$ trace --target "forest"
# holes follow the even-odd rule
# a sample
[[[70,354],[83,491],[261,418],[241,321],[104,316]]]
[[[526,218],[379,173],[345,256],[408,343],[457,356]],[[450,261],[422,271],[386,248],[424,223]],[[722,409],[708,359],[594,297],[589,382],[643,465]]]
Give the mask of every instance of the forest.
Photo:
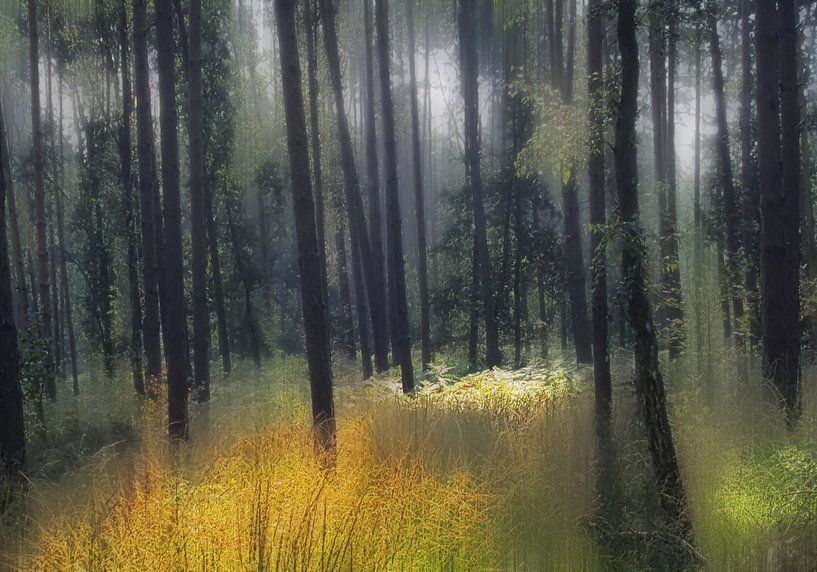
[[[817,567],[817,0],[0,0],[0,570],[316,570],[763,570],[785,572]]]

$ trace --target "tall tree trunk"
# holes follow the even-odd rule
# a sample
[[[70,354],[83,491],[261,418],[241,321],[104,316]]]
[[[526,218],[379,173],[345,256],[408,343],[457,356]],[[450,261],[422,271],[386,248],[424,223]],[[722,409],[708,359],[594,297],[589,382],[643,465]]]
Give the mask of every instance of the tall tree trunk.
[[[356,353],[354,338],[354,328],[352,316],[352,307],[345,236],[342,220],[342,217],[338,217],[338,228],[336,229],[335,242],[338,267],[337,271],[339,287],[341,318],[338,323],[341,342],[347,355],[351,359],[355,359]],[[369,346],[368,319],[366,308],[365,291],[356,279],[354,283],[357,306],[359,333],[362,354],[361,358],[364,380],[372,376],[371,356]],[[353,272],[357,280],[361,277],[357,275],[359,268],[357,259],[353,259]],[[357,256],[353,250],[353,256]]]
[[[377,36],[376,42],[383,122],[385,187],[386,201],[388,284],[389,300],[392,311],[392,339],[393,353],[400,365],[403,392],[408,393],[414,392],[414,381],[406,290],[405,274],[397,168],[396,129],[391,89],[390,62],[388,0],[376,0],[375,13]]]
[[[304,7],[303,14],[306,34],[307,56],[307,70],[309,91],[310,127],[310,135],[316,214],[317,233],[323,292],[328,294],[325,227],[325,208],[321,159],[319,120],[318,108],[319,94],[317,47],[317,6],[313,6],[313,0],[304,0]],[[324,304],[328,311],[328,299]]]
[[[776,51],[766,44],[768,36],[768,22],[774,22],[773,14],[768,13],[765,0],[757,0],[758,76],[758,92],[759,154],[761,158],[761,187],[763,227],[761,239],[764,282],[763,318],[764,374],[773,382],[790,425],[796,422],[800,414],[800,307],[799,284],[800,248],[800,115],[798,91],[799,66],[798,33],[798,4],[793,0],[778,0],[779,29],[780,133],[782,140],[781,174],[775,173],[766,162],[766,152],[772,159],[781,156],[768,148],[775,130],[769,128],[769,95],[766,77],[775,78],[775,73],[769,71],[768,53]],[[761,129],[760,116],[761,104],[763,108],[764,120]],[[762,55],[763,64],[761,68],[761,47],[766,53]]]
[[[622,271],[626,285],[629,319],[636,337],[635,360],[635,385],[649,439],[649,447],[659,487],[659,498],[668,519],[679,527],[680,536],[688,540],[691,536],[691,525],[688,518],[686,498],[667,414],[665,392],[659,364],[657,342],[645,282],[645,266],[643,254],[643,232],[639,219],[636,130],[639,63],[636,29],[636,0],[621,0],[618,5],[617,37],[621,60],[621,89],[615,133],[615,165],[620,217],[623,224]]]
[[[343,96],[340,60],[335,19],[335,7],[331,6],[328,0],[319,0],[323,27],[324,42],[335,104],[338,137],[340,148],[347,207],[350,216],[349,224],[351,247],[359,249],[361,254],[371,317],[375,359],[375,366],[379,372],[388,369],[388,354],[385,295],[378,280],[376,268],[367,231],[359,180]]]
[[[13,317],[11,275],[6,227],[6,205],[7,193],[11,187],[12,175],[9,169],[10,160],[2,108],[0,106],[0,471],[11,473],[23,464],[25,457],[25,434],[23,408],[23,396],[20,381],[20,359],[17,330]]]
[[[132,173],[131,122],[133,111],[133,101],[130,71],[129,38],[127,24],[127,0],[122,0],[120,19],[121,78],[122,84],[122,119],[120,135],[120,162],[122,182],[124,190],[124,201],[127,249],[128,282],[131,314],[130,319],[131,366],[134,388],[137,394],[144,395],[145,391],[142,348],[142,309],[139,283],[137,238],[136,233],[136,217],[134,201],[134,189]]]
[[[11,162],[10,146],[6,136],[6,128],[4,123],[0,123],[0,159],[3,163],[0,167],[4,172],[5,180],[5,187],[8,213],[8,226],[10,226],[12,258],[15,271],[15,285],[21,311],[21,322],[19,326],[19,330],[25,330],[30,316],[30,298],[28,288],[28,277],[26,273],[22,243],[20,231],[15,189],[13,185]],[[1,115],[0,121],[4,121]]]
[[[737,344],[742,344],[743,338],[741,321],[743,317],[743,301],[740,294],[741,244],[741,219],[735,192],[731,159],[725,93],[725,85],[722,68],[722,57],[714,5],[707,8],[707,21],[709,29],[709,40],[713,71],[713,90],[715,98],[717,132],[716,149],[718,160],[718,186],[721,191],[725,221],[727,276],[735,326],[733,333]]]
[[[232,368],[231,355],[222,277],[221,271],[218,236],[213,207],[213,195],[215,189],[211,178],[207,178],[207,185],[205,189],[205,213],[207,228],[207,243],[210,261],[213,299],[216,313],[219,351],[222,361],[222,367],[224,375],[230,376]]]
[[[473,241],[472,258],[472,267],[470,291],[469,320],[468,345],[468,361],[470,369],[476,369],[478,361],[479,323],[480,302],[479,285],[479,251],[476,239],[475,237]]]
[[[188,427],[187,396],[187,377],[189,370],[183,272],[179,151],[177,125],[175,54],[173,39],[173,16],[168,2],[157,2],[156,8],[157,56],[160,102],[161,151],[161,165],[163,186],[164,252],[164,299],[163,310],[166,316],[165,349],[167,368],[169,434],[175,438],[186,438]]]
[[[194,381],[195,399],[200,402],[210,401],[209,355],[210,335],[210,318],[207,288],[207,273],[206,200],[204,169],[201,52],[202,18],[201,7],[201,0],[190,0],[190,23],[188,85],[189,97],[189,133],[191,216],[193,335]]]
[[[412,135],[413,166],[417,231],[418,255],[417,263],[419,296],[422,363],[423,371],[427,370],[431,360],[430,318],[428,278],[427,245],[425,215],[425,200],[424,196],[422,159],[420,137],[418,94],[415,65],[416,53],[416,42],[414,12],[414,0],[406,0],[406,14],[408,29],[409,82]]]
[[[52,326],[48,244],[47,239],[46,201],[44,179],[43,133],[41,118],[39,70],[39,44],[36,0],[28,0],[29,48],[31,99],[35,209],[35,238],[37,253],[37,289],[39,293],[39,328],[44,342],[45,354],[42,360],[43,366],[42,379],[46,396],[50,399],[56,399],[57,392],[52,351]]]
[[[332,376],[327,313],[324,307],[326,296],[323,291],[314,207],[310,177],[306,127],[295,17],[295,2],[291,0],[276,0],[275,5],[281,66],[281,73],[294,208],[304,325],[312,400],[313,425],[318,443],[326,449],[334,445],[335,423],[332,384]]]
[[[157,236],[161,229],[155,224],[160,216],[160,206],[156,199],[158,195],[158,183],[155,158],[155,148],[153,126],[147,45],[148,26],[146,0],[133,0],[134,54],[135,58],[134,79],[137,127],[137,145],[141,223],[142,281],[144,296],[143,336],[146,364],[146,373],[149,378],[148,390],[154,395],[152,388],[162,376],[159,301],[159,269]]]
[[[590,235],[591,257],[593,354],[595,396],[597,412],[604,417],[609,417],[612,395],[608,343],[608,304],[607,299],[606,222],[604,142],[605,124],[603,78],[603,67],[604,15],[601,10],[601,0],[590,0],[587,33],[587,63],[589,107],[589,149],[588,168],[591,230]]]
[[[477,251],[481,302],[485,321],[486,339],[486,367],[491,368],[500,364],[502,359],[499,343],[498,326],[495,313],[491,260],[487,242],[486,221],[484,208],[480,156],[480,127],[478,85],[478,67],[474,0],[460,0],[458,14],[460,63],[464,106],[464,129],[466,174],[472,197],[472,204],[474,219],[474,233]]]
[[[678,0],[668,0],[668,30],[667,34],[668,54],[666,129],[665,135],[666,169],[666,212],[662,215],[665,219],[664,226],[665,230],[666,254],[662,276],[667,303],[667,314],[670,335],[669,342],[669,353],[671,358],[677,358],[684,350],[684,327],[680,267],[677,202],[676,154],[675,145],[675,84],[677,67],[678,19]]]
[[[752,0],[741,0],[740,6],[741,14],[741,56],[742,78],[740,109],[741,168],[743,221],[742,223],[744,248],[746,252],[746,267],[745,284],[748,306],[749,342],[752,347],[757,347],[760,341],[760,322],[758,273],[760,262],[759,242],[760,238],[760,201],[757,177],[757,170],[753,152],[752,113],[752,90],[753,86],[752,59],[751,22]]]
[[[375,108],[376,102],[374,83],[374,24],[371,12],[371,0],[364,0],[364,4],[365,79],[366,83],[365,94],[366,103],[365,114],[365,148],[367,175],[366,182],[369,206],[369,225],[370,247],[375,276],[379,290],[385,301],[386,287],[385,261],[383,238],[383,219],[381,211],[382,199],[377,149],[376,116]],[[388,337],[384,342],[388,352]],[[383,333],[388,336],[388,326]]]

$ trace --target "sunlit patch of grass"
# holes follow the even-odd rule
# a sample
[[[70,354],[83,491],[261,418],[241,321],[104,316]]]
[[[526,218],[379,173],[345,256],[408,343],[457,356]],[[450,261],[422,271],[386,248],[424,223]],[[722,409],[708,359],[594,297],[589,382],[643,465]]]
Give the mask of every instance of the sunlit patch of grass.
[[[31,566],[45,569],[124,569],[143,570],[192,569],[290,569],[432,569],[448,564],[467,569],[496,561],[484,532],[490,498],[466,471],[453,471],[444,477],[427,472],[418,461],[403,456],[381,464],[375,456],[366,422],[354,421],[340,423],[338,459],[331,470],[313,450],[309,431],[284,424],[242,439],[192,478],[146,457],[139,462],[130,478],[114,493],[102,493],[77,516],[50,523],[39,541],[39,552]]]

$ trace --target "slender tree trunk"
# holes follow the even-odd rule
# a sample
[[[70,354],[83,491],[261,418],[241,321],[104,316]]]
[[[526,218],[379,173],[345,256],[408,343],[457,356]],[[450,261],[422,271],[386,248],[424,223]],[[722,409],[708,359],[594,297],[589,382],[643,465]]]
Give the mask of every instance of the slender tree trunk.
[[[307,71],[309,91],[310,127],[310,136],[315,199],[317,232],[323,291],[328,292],[325,227],[325,208],[321,159],[319,120],[318,108],[319,94],[317,47],[317,6],[313,6],[313,0],[304,0],[304,8],[303,13],[306,35],[307,57]],[[324,304],[328,311],[328,299]]]
[[[352,316],[352,306],[344,228],[340,216],[336,230],[335,241],[338,267],[337,271],[339,286],[341,317],[339,321],[339,332],[344,349],[348,357],[354,360],[356,356],[356,352],[354,340],[354,328]],[[365,292],[362,285],[356,279],[354,283],[357,306],[360,344],[362,352],[361,361],[363,370],[364,380],[372,376],[372,370],[366,307]],[[358,280],[358,261],[353,259],[353,272]],[[353,256],[357,256],[353,250]]]
[[[472,197],[472,205],[474,217],[474,233],[477,252],[481,302],[485,321],[486,339],[486,367],[491,368],[500,364],[502,359],[499,343],[498,326],[496,318],[490,254],[488,249],[480,161],[480,127],[478,85],[478,67],[474,0],[460,0],[458,15],[460,61],[464,107],[464,122],[466,174]]]
[[[621,60],[621,89],[615,133],[615,155],[617,188],[619,200],[619,213],[625,232],[622,254],[622,273],[626,282],[629,319],[636,338],[635,361],[636,370],[635,385],[649,438],[649,446],[659,488],[659,498],[669,521],[679,527],[679,536],[688,540],[691,536],[691,526],[687,512],[686,498],[667,414],[665,391],[659,365],[657,341],[652,321],[652,314],[645,287],[645,273],[643,253],[643,232],[639,219],[636,130],[638,79],[639,67],[636,28],[636,0],[621,0],[618,5],[617,37]]]
[[[39,328],[44,342],[45,354],[42,359],[43,367],[42,378],[46,396],[50,399],[56,399],[57,392],[52,351],[52,326],[48,244],[47,240],[46,199],[45,195],[43,137],[41,117],[39,71],[39,43],[36,0],[28,0],[29,48],[31,99],[35,209],[35,238],[37,254],[37,279],[39,295]]]
[[[6,227],[6,198],[11,185],[10,159],[2,107],[0,107],[0,472],[11,473],[23,464],[25,457],[25,433],[23,407],[23,396],[20,381],[20,359],[17,330],[13,317],[11,275]]]
[[[120,19],[121,78],[122,84],[122,120],[120,132],[120,162],[122,182],[124,190],[125,223],[126,227],[128,279],[131,316],[130,321],[131,366],[134,388],[137,394],[144,395],[145,389],[143,363],[142,328],[142,309],[139,283],[137,238],[136,233],[136,217],[134,201],[134,189],[132,173],[131,124],[133,109],[133,99],[130,72],[130,53],[127,23],[127,0],[122,0]]]
[[[164,238],[164,296],[166,301],[162,308],[166,314],[165,353],[167,365],[169,432],[173,438],[186,438],[188,427],[187,398],[187,377],[189,370],[183,273],[180,178],[179,168],[178,121],[176,101],[175,49],[173,43],[173,17],[168,2],[158,2],[156,6],[157,56],[160,100],[161,152],[162,162]]]
[[[418,95],[415,66],[416,44],[414,13],[414,0],[406,0],[406,15],[408,27],[409,81],[414,177],[415,202],[417,229],[418,257],[417,261],[422,359],[422,368],[426,372],[431,360],[430,317],[428,281],[427,242],[426,236],[425,204],[420,133]]]
[[[15,284],[21,311],[21,322],[19,326],[19,330],[25,330],[30,316],[30,298],[28,288],[28,278],[26,274],[16,199],[16,195],[12,178],[10,146],[5,134],[6,130],[4,123],[0,125],[0,153],[3,163],[0,168],[4,171],[6,196],[8,213],[8,224],[11,236],[12,258],[15,271]]]
[[[752,0],[741,0],[740,6],[741,14],[741,55],[742,77],[740,113],[741,165],[743,224],[743,242],[746,253],[746,266],[745,285],[748,306],[749,342],[753,348],[760,344],[760,321],[758,272],[760,263],[759,243],[760,239],[760,200],[757,179],[757,170],[753,152],[752,115],[752,88],[754,81],[752,70],[752,57],[751,22]]]
[[[207,178],[207,185],[205,189],[205,212],[207,228],[207,243],[209,252],[212,286],[212,291],[217,321],[219,351],[222,361],[222,367],[224,375],[229,376],[232,368],[231,355],[222,277],[221,272],[218,236],[213,207],[213,194],[215,190],[211,178]]]
[[[476,369],[478,361],[479,321],[480,303],[479,284],[479,251],[476,239],[474,239],[472,253],[472,276],[470,288],[469,322],[468,345],[468,361],[470,369]]]
[[[367,177],[366,182],[369,206],[369,225],[370,247],[375,276],[379,290],[385,301],[386,287],[385,261],[383,238],[383,218],[381,212],[382,198],[377,150],[376,117],[375,107],[376,101],[374,83],[374,26],[371,10],[371,0],[364,0],[364,29],[366,82],[365,135],[365,146]],[[386,327],[383,334],[388,335],[388,327]],[[385,343],[388,352],[388,338]]]
[[[385,295],[378,280],[375,263],[366,226],[358,174],[343,96],[340,60],[335,19],[335,8],[326,0],[320,0],[320,11],[323,23],[324,41],[335,105],[338,136],[340,147],[347,207],[349,215],[351,247],[360,249],[371,316],[375,361],[375,365],[378,371],[385,371],[388,367],[388,354]]]
[[[609,417],[612,397],[608,343],[608,304],[607,300],[606,221],[604,142],[605,121],[604,106],[603,65],[604,15],[601,10],[601,0],[590,0],[587,33],[587,61],[589,108],[588,117],[590,136],[588,166],[590,206],[590,235],[591,257],[593,353],[595,397],[597,412],[604,417]]]
[[[155,225],[160,215],[160,206],[155,199],[158,194],[158,182],[156,169],[153,125],[147,47],[148,24],[146,10],[147,0],[134,0],[133,7],[135,67],[134,71],[137,129],[137,146],[141,221],[142,283],[144,294],[143,338],[146,362],[146,373],[149,379],[148,390],[154,395],[152,388],[162,376],[159,301],[159,263],[157,257],[157,236],[161,229]]]
[[[207,273],[206,200],[204,155],[203,148],[203,105],[202,101],[201,44],[202,25],[201,0],[190,0],[189,69],[188,67],[189,116],[190,193],[191,197],[192,273],[194,387],[196,401],[201,402],[210,401],[209,355],[210,337],[210,317],[207,288]]]
[[[677,68],[678,18],[678,0],[668,0],[668,73],[665,144],[666,160],[666,207],[664,227],[666,231],[666,257],[663,271],[665,288],[667,296],[667,316],[670,330],[669,353],[671,358],[678,358],[684,349],[684,322],[681,283],[678,225],[675,135],[675,85]]]
[[[388,0],[376,0],[375,16],[377,35],[376,45],[378,57],[378,67],[383,120],[385,186],[386,202],[388,280],[389,300],[392,311],[392,339],[393,353],[400,366],[403,393],[412,393],[414,389],[414,375],[411,352],[411,343],[407,302],[399,194],[398,193],[396,131],[391,89],[390,62]]]
[[[741,239],[740,214],[735,193],[730,150],[724,82],[722,67],[722,57],[714,7],[710,6],[706,13],[709,30],[710,51],[713,69],[713,90],[715,98],[717,132],[716,147],[718,159],[718,185],[721,190],[725,220],[727,276],[735,327],[733,332],[739,348],[743,340],[741,321],[743,317],[743,301],[740,295]]]
[[[798,3],[793,0],[780,0],[778,4],[779,18],[780,98],[782,152],[781,163],[782,171],[777,188],[769,189],[768,181],[762,186],[764,233],[762,241],[766,295],[764,302],[764,374],[773,382],[790,425],[796,422],[800,414],[800,310],[799,277],[801,240],[800,235],[800,120],[799,97]],[[759,155],[768,151],[766,137],[770,133],[764,128],[758,139],[765,145],[759,149]],[[758,21],[771,16],[759,7],[765,0],[758,0]],[[757,36],[765,39],[766,25],[759,22]],[[769,69],[760,70],[760,56],[758,56],[758,78]],[[769,127],[767,117],[763,127]]]
[[[324,307],[326,296],[323,290],[314,206],[311,187],[301,72],[298,51],[298,42],[295,21],[295,2],[291,0],[276,0],[275,5],[281,66],[282,87],[286,119],[287,143],[289,152],[300,276],[303,314],[312,399],[313,425],[318,443],[325,449],[334,446],[335,424],[332,384],[332,376],[327,313]]]

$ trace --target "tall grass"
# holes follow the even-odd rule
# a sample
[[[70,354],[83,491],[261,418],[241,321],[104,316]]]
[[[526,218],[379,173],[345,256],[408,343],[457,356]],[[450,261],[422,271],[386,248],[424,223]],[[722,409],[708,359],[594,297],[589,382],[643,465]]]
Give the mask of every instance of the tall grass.
[[[615,487],[600,481],[590,373],[541,364],[519,373],[496,371],[461,377],[439,369],[434,384],[411,400],[396,394],[397,380],[389,377],[361,384],[353,364],[338,364],[339,434],[334,463],[315,453],[308,429],[309,403],[302,360],[278,361],[259,370],[240,363],[233,378],[216,382],[211,404],[192,406],[191,443],[172,447],[163,436],[164,406],[134,399],[107,381],[86,379],[81,401],[51,408],[50,447],[37,445],[37,462],[48,466],[55,449],[76,447],[61,469],[35,470],[23,492],[10,493],[0,523],[0,568],[54,570],[513,570],[676,569],[683,564],[717,570],[813,569],[817,534],[817,454],[813,386],[806,375],[805,415],[796,433],[787,431],[780,415],[762,392],[759,379],[735,373],[758,370],[724,348],[714,347],[708,374],[700,375],[695,352],[667,369],[671,416],[689,500],[698,562],[677,560],[657,531],[662,526],[649,457],[630,379],[630,359],[617,358],[612,443]],[[97,435],[93,447],[80,444],[84,433]],[[614,506],[612,521],[603,507]]]

